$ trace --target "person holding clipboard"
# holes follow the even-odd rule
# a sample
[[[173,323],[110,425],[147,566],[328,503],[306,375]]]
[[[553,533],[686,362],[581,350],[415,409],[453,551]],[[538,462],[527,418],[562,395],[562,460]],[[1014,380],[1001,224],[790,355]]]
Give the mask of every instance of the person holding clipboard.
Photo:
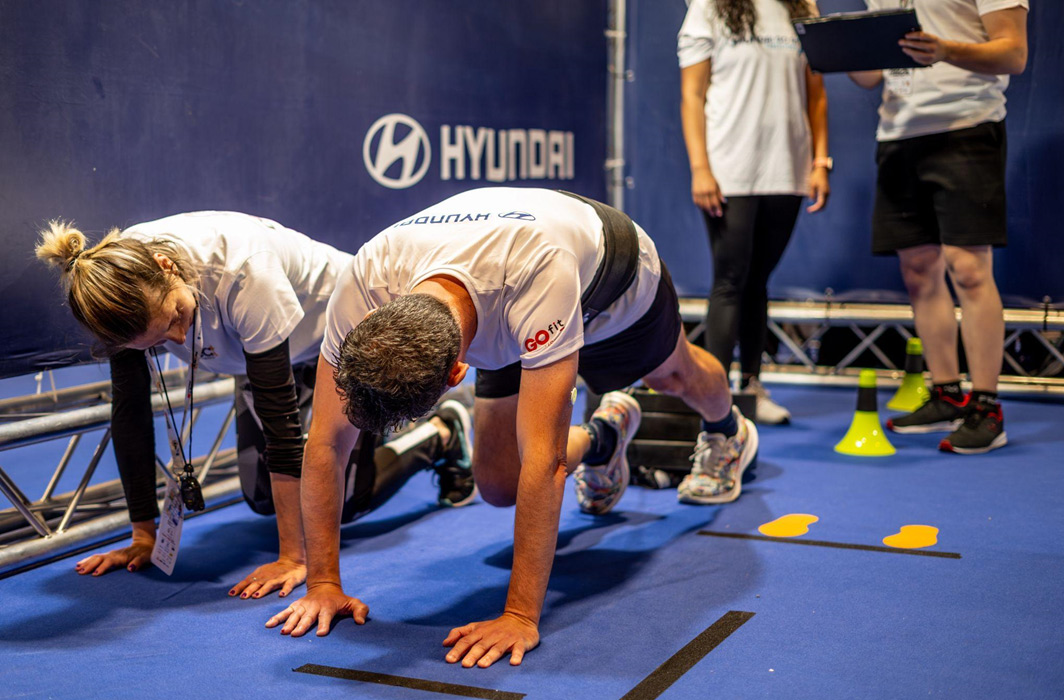
[[[870,10],[914,6],[922,31],[907,33],[898,47],[922,68],[850,73],[852,80],[865,88],[884,86],[877,137],[877,185],[873,219],[873,254],[897,254],[933,384],[929,401],[910,414],[889,419],[888,428],[899,433],[949,432],[938,448],[960,454],[979,454],[1007,444],[1002,411],[996,393],[1003,352],[1004,326],[1002,302],[993,277],[992,248],[1006,245],[1005,161],[1006,157],[1005,95],[1010,75],[1021,74],[1027,62],[1027,0],[865,0]],[[946,282],[949,277],[963,312],[960,326],[972,388],[967,396],[961,391],[954,303]]]
[[[822,78],[810,70],[791,22],[817,13],[813,3],[799,0],[692,0],[678,36],[678,55],[681,72],[681,118],[691,171],[691,196],[705,218],[713,260],[713,283],[705,326],[705,347],[728,369],[738,342],[743,387],[756,395],[756,421],[763,423],[788,423],[791,413],[771,400],[758,380],[767,331],[767,283],[792,234],[804,195],[814,201],[806,210],[817,213],[827,205],[832,160],[828,154],[827,101]]]

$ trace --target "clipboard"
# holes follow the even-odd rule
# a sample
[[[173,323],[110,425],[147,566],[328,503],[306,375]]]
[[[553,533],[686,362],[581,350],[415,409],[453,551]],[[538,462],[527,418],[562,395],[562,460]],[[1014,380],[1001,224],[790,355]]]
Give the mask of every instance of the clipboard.
[[[903,52],[897,42],[909,32],[922,30],[913,8],[841,13],[793,21],[794,27],[812,70],[823,73],[923,67]]]

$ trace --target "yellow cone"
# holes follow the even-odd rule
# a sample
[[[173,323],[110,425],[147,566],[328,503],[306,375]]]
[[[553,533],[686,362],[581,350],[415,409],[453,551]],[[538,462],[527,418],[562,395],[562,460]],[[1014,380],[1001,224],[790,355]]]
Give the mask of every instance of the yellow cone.
[[[835,451],[844,454],[858,456],[887,456],[895,454],[896,450],[887,439],[879,421],[876,394],[876,378],[874,370],[867,369],[860,372],[857,407],[850,427],[844,438],[835,447]]]
[[[911,413],[924,404],[929,399],[929,392],[924,381],[923,372],[922,344],[919,338],[913,338],[907,340],[906,351],[905,374],[901,385],[895,394],[887,404],[889,410]]]

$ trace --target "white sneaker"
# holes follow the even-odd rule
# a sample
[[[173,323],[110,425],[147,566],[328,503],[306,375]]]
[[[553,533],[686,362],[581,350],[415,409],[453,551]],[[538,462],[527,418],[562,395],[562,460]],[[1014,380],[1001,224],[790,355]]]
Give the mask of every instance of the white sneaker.
[[[770,393],[760,382],[757,378],[751,378],[746,390],[755,394],[756,400],[755,418],[758,423],[769,425],[788,424],[791,418],[790,411],[771,400]]]
[[[572,474],[575,489],[580,508],[583,512],[598,515],[608,513],[622,497],[630,479],[630,469],[627,459],[627,447],[641,423],[641,410],[637,401],[628,394],[621,392],[610,392],[603,395],[599,406],[591,416],[607,422],[617,433],[616,447],[608,462],[604,465],[592,466],[580,464]]]
[[[742,475],[756,456],[759,442],[758,432],[754,423],[743,416],[737,407],[733,406],[732,410],[739,427],[737,433],[730,438],[718,433],[700,432],[692,459],[693,466],[690,472],[676,489],[679,502],[695,504],[715,504],[731,502],[737,499],[741,493]]]

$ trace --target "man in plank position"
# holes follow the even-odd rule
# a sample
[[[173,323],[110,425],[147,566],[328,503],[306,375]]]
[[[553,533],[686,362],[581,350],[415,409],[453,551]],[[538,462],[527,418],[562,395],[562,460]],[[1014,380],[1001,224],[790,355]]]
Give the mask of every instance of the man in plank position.
[[[319,636],[326,634],[335,616],[351,616],[362,625],[369,607],[342,591],[339,569],[339,466],[361,430],[379,432],[429,411],[444,391],[460,383],[470,366],[477,368],[474,420],[473,474],[485,502],[502,507],[516,504],[513,567],[505,610],[500,617],[453,629],[444,641],[448,661],[486,668],[508,652],[513,666],[539,642],[538,625],[555,550],[565,479],[572,472],[581,510],[604,515],[618,502],[630,478],[625,450],[640,421],[639,406],[620,390],[641,378],[653,390],[681,397],[704,418],[690,472],[678,489],[679,501],[700,504],[730,502],[740,494],[742,474],[757,452],[757,429],[732,406],[725,372],[716,358],[685,340],[672,281],[648,236],[620,212],[594,201],[550,189],[488,188],[461,193],[383,231],[362,247],[331,298],[303,474],[302,499],[308,566],[308,594],[266,622],[269,628],[284,623],[282,633],[300,636],[317,623]],[[588,424],[570,427],[577,373],[604,399]]]

